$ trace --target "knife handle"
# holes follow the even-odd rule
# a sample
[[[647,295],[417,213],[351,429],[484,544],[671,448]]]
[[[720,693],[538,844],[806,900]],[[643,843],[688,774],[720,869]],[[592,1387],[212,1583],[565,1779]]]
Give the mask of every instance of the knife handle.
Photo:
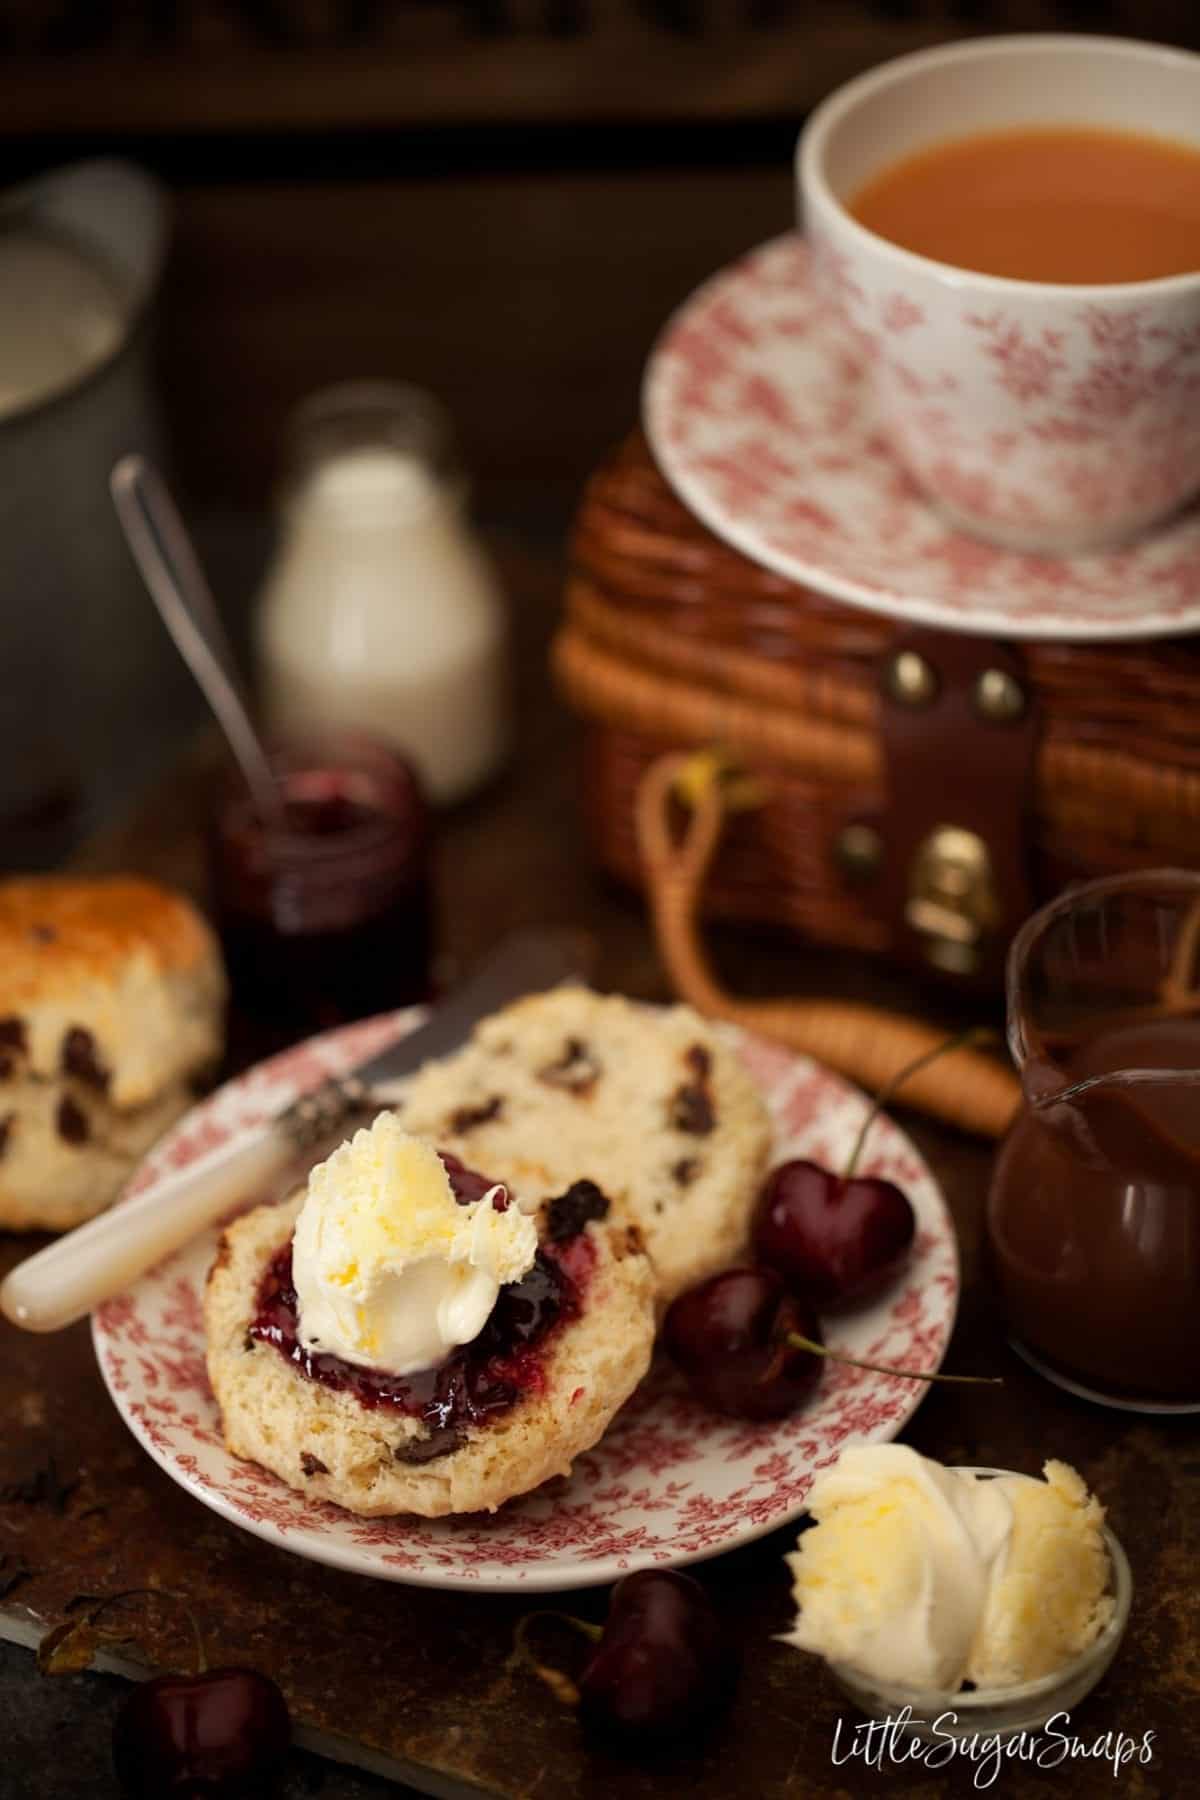
[[[585,940],[577,933],[553,929],[518,932],[507,938],[470,980],[433,1015],[445,1041],[432,1046],[427,1028],[376,1055],[350,1076],[301,1097],[273,1124],[230,1149],[216,1152],[97,1217],[18,1265],[0,1287],[0,1313],[22,1329],[43,1333],[64,1328],[119,1292],[261,1187],[278,1178],[302,1149],[345,1121],[365,1099],[390,1101],[388,1086],[430,1053],[441,1054],[463,1040],[480,1017],[520,994],[579,977],[588,960]]]
[[[32,1332],[50,1332],[68,1326],[117,1293],[251,1194],[281,1174],[296,1153],[283,1132],[270,1128],[227,1149],[219,1150],[88,1222],[19,1264],[0,1287],[0,1310],[13,1324]]]

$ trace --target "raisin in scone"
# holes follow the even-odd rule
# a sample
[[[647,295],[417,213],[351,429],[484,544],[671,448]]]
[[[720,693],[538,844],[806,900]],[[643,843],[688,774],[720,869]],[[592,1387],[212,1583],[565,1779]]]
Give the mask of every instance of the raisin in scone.
[[[144,880],[120,877],[93,879],[45,876],[0,881],[0,1229],[69,1228],[102,1210],[114,1198],[144,1152],[193,1101],[193,1080],[216,1065],[222,1052],[225,979],[216,938],[185,898]]]
[[[762,1096],[721,1031],[686,1006],[650,1007],[571,985],[520,1000],[482,1022],[465,1048],[420,1070],[404,1090],[400,1111],[406,1127],[517,1186],[547,1191],[583,1175],[595,1181],[638,1224],[657,1272],[660,1304],[737,1259],[747,1245],[752,1207],[770,1148],[770,1122]]]
[[[400,1132],[387,1113],[310,1176],[309,1187],[282,1204],[258,1206],[224,1231],[207,1284],[205,1306],[209,1372],[230,1451],[264,1465],[297,1490],[367,1516],[488,1511],[560,1474],[596,1442],[649,1366],[654,1337],[654,1281],[639,1235],[595,1185],[583,1180],[534,1203]],[[516,1279],[484,1287],[482,1309],[469,1288],[482,1267],[506,1278],[532,1258]],[[448,1180],[449,1201],[432,1190]],[[476,1261],[462,1273],[466,1250]]]

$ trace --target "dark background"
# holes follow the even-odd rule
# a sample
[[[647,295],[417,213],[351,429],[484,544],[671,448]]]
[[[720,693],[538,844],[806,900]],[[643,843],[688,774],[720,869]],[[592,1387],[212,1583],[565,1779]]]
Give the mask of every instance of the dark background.
[[[565,800],[539,801],[538,784],[555,783],[566,726],[543,733],[541,663],[571,511],[586,473],[635,420],[642,362],[661,322],[701,278],[793,221],[791,149],[806,111],[841,81],[888,56],[973,32],[1083,28],[1200,45],[1197,0],[654,0],[118,0],[0,3],[0,166],[12,181],[82,155],[130,155],[167,180],[174,198],[174,247],[155,321],[157,372],[176,476],[238,638],[270,538],[269,511],[287,408],[322,383],[358,377],[413,379],[436,390],[452,407],[475,480],[475,508],[504,567],[532,675],[521,722],[527,749],[520,779],[449,829],[457,854],[476,842],[476,870],[496,866],[505,828],[522,874],[457,900],[452,947],[477,952],[510,912],[556,918],[560,906],[586,911],[607,949],[606,975],[640,994],[656,983],[654,951],[633,907],[593,896]],[[119,1687],[97,1676],[39,1683],[27,1651],[0,1647],[0,1797],[76,1800],[109,1794],[108,1730]],[[285,1793],[355,1800],[396,1790],[297,1755]],[[1163,1539],[1164,1589],[1186,1611],[1193,1584],[1170,1575],[1190,1515],[1181,1489]],[[1168,1607],[1144,1624],[1156,1671],[1189,1666]],[[1141,1482],[1136,1444],[1123,1469],[1131,1520],[1156,1504],[1167,1477]],[[982,1152],[955,1176],[965,1215],[978,1198]],[[829,980],[826,959],[800,952],[787,984]],[[28,597],[0,591],[0,663],[11,621]],[[142,834],[142,861],[156,873],[177,874],[170,856],[150,857]],[[180,738],[200,716],[191,697],[177,712]],[[1100,1427],[1078,1458],[1099,1462]]]
[[[0,158],[13,179],[74,156],[110,151],[133,156],[166,178],[177,193],[175,252],[161,310],[162,380],[181,478],[202,507],[262,508],[269,494],[286,406],[318,384],[352,375],[403,376],[437,388],[458,416],[483,509],[563,519],[586,470],[633,419],[640,367],[654,331],[692,284],[722,261],[791,222],[791,147],[805,111],[844,78],[890,55],[973,32],[1081,28],[1200,43],[1200,11],[1191,0],[665,0],[71,0],[17,3],[0,5]]]
[[[460,432],[478,520],[503,539],[561,547],[586,474],[634,422],[644,357],[666,317],[702,278],[794,221],[791,151],[807,110],[846,78],[895,54],[977,32],[1085,28],[1200,44],[1196,0],[48,0],[0,0],[0,165],[11,182],[98,153],[131,157],[165,180],[171,193],[173,250],[150,325],[168,459],[238,646],[245,650],[252,600],[271,541],[271,509],[289,407],[317,387],[351,378],[397,378],[427,385],[448,402]],[[73,727],[51,745],[44,722],[0,688],[0,867],[46,866],[125,810],[202,719],[202,706],[159,628],[106,510],[106,461],[87,477],[99,510],[89,583],[59,574],[57,605],[31,611],[28,590],[79,536],[45,503],[37,515],[45,551],[14,580],[0,550],[0,663],[34,668],[10,684],[26,696],[51,688]],[[61,433],[35,485],[44,497],[84,478]]]

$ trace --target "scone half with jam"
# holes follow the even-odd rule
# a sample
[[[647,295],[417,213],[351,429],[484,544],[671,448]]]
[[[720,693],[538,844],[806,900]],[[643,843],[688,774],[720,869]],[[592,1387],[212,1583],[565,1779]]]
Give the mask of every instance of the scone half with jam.
[[[490,1510],[560,1474],[597,1441],[650,1365],[654,1334],[654,1277],[638,1231],[593,1180],[579,1179],[557,1192],[516,1189],[409,1134],[388,1111],[312,1171],[307,1187],[282,1204],[257,1206],[224,1230],[206,1287],[207,1365],[230,1452],[261,1464],[298,1490],[365,1516],[411,1513],[429,1517]]]
[[[765,1101],[725,1032],[685,1005],[653,1007],[569,984],[519,1001],[482,1020],[465,1047],[419,1070],[404,1091],[400,1110],[406,1127],[521,1190],[549,1191],[583,1175],[596,1183],[639,1227],[656,1272],[659,1306],[738,1259],[747,1249],[753,1207],[770,1148],[771,1124]]]

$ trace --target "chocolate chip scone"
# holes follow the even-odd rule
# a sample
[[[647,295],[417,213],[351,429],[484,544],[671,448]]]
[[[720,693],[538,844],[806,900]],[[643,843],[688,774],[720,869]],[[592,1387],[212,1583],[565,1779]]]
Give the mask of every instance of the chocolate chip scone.
[[[735,1260],[746,1248],[753,1205],[770,1147],[770,1121],[761,1095],[722,1032],[686,1006],[650,1007],[567,985],[520,1001],[482,1021],[465,1048],[420,1070],[405,1088],[400,1111],[404,1126],[517,1186],[545,1191],[585,1175],[622,1206],[640,1228],[656,1271],[660,1304]]]
[[[525,1276],[502,1290],[482,1333],[433,1369],[395,1377],[303,1348],[292,1271],[292,1236],[305,1196],[255,1208],[224,1231],[208,1281],[205,1302],[209,1373],[231,1452],[264,1465],[295,1489],[365,1516],[411,1513],[429,1517],[497,1509],[504,1502],[570,1470],[574,1459],[594,1445],[649,1366],[654,1336],[654,1279],[638,1233],[592,1183],[580,1182],[538,1208],[538,1258]]]
[[[0,1229],[69,1229],[110,1204],[144,1152],[192,1102],[194,1078],[215,1065],[222,1051],[225,977],[211,929],[185,899],[150,882],[129,878],[88,879],[46,876],[0,881]]]

